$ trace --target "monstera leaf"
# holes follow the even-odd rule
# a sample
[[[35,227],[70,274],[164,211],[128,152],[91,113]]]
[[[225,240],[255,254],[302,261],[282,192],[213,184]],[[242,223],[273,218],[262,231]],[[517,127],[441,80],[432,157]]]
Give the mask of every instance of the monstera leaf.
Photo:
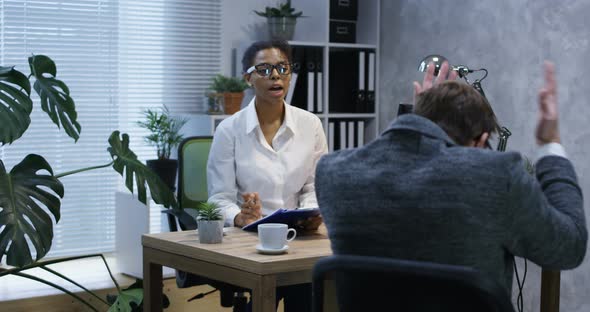
[[[136,288],[134,289],[130,289],[122,290],[117,297],[116,301],[112,305],[107,312],[134,312],[133,306],[137,307],[140,306],[143,300],[143,288]]]
[[[28,78],[22,73],[16,70],[12,67],[0,67],[0,123],[3,125],[0,128],[0,142],[2,145],[13,142],[22,136],[30,124],[30,114],[32,110],[32,100],[30,99],[31,87]]]
[[[108,149],[114,161],[113,168],[124,177],[126,186],[133,194],[134,190],[134,178],[137,186],[138,198],[142,203],[146,204],[146,183],[149,188],[152,199],[157,203],[163,205],[168,208],[172,207],[177,210],[178,206],[173,193],[167,185],[149,168],[137,159],[137,156],[129,148],[129,136],[125,133],[120,137],[120,131],[114,131],[109,138],[110,147]]]
[[[64,194],[64,188],[60,181],[54,177],[52,169],[43,157],[33,154],[29,154],[7,174],[4,163],[0,161],[0,214],[0,259],[7,255],[7,264],[19,267],[32,263],[32,253],[26,240],[27,236],[35,249],[36,255],[36,260],[43,258],[50,249],[53,236],[53,222],[50,216],[40,205],[45,206],[58,222],[60,218],[60,200]],[[41,174],[40,171],[46,171],[50,174]]]
[[[51,119],[59,128],[62,125],[67,135],[77,141],[82,128],[77,121],[77,114],[74,101],[70,96],[69,89],[65,83],[55,78],[57,70],[54,62],[49,57],[42,55],[33,55],[28,59],[32,75],[36,78],[34,85],[35,91],[39,94],[41,101],[41,108],[48,114]]]

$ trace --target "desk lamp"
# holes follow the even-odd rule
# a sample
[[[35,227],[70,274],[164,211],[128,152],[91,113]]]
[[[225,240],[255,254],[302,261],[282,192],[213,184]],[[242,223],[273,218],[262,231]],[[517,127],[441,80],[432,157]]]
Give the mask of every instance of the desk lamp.
[[[452,66],[449,61],[450,70],[457,71],[459,77],[464,79],[469,84],[473,86],[483,97],[487,99],[485,94],[481,85],[481,81],[487,77],[488,72],[485,68],[477,69],[470,69],[464,65]],[[449,62],[444,56],[433,54],[434,55],[429,55],[423,58],[419,66],[418,70],[422,72],[426,72],[428,63],[432,62],[435,66],[434,76],[437,76],[442,65],[445,61]],[[514,261],[514,266],[519,292],[517,299],[517,304],[520,312],[522,311],[523,299],[522,292],[527,271],[527,264],[525,258],[524,267],[524,273],[522,281],[521,283],[516,264]],[[499,139],[497,149],[497,151],[505,151],[508,138],[512,133],[507,128],[502,126],[498,131],[499,135]],[[482,72],[484,73],[483,77],[476,79],[471,83],[467,77],[469,73]]]
[[[485,94],[481,85],[481,81],[487,77],[488,72],[486,68],[475,69],[471,69],[464,65],[453,66],[449,63],[450,69],[457,72],[459,77],[464,79],[469,84],[473,86],[483,97],[487,99]],[[423,58],[419,65],[418,70],[422,72],[426,72],[428,63],[432,62],[435,67],[434,75],[437,76],[442,65],[445,61],[449,62],[444,56],[432,54]],[[505,151],[508,138],[512,133],[505,127],[501,127],[498,132],[499,134],[499,139],[497,149],[499,151]],[[475,72],[484,72],[483,77],[476,79],[472,82],[470,82],[467,75]]]

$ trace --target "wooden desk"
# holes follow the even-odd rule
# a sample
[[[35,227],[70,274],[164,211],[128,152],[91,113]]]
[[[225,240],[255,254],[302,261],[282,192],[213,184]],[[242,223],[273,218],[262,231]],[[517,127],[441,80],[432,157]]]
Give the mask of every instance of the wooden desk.
[[[162,266],[170,267],[225,282],[252,290],[253,311],[262,312],[276,311],[275,303],[276,287],[311,282],[311,272],[314,264],[321,258],[332,254],[329,241],[324,227],[316,234],[298,237],[290,243],[288,253],[281,255],[264,255],[257,253],[255,247],[258,243],[257,234],[243,231],[237,228],[229,228],[221,244],[199,244],[196,231],[173,232],[143,235],[142,240],[143,250],[144,306],[145,311],[162,311]]]

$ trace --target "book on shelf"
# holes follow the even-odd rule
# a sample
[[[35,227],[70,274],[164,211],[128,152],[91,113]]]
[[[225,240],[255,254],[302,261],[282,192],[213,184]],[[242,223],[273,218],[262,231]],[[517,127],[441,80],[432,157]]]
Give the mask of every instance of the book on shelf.
[[[354,148],[356,147],[355,142],[355,121],[348,121],[347,130],[348,130],[347,135],[347,148]]]
[[[328,147],[330,152],[342,149],[363,147],[365,140],[365,120],[350,118],[337,118],[333,119],[331,118],[328,123]]]
[[[357,147],[362,147],[364,144],[364,122],[363,120],[359,120],[358,122],[357,120]]]

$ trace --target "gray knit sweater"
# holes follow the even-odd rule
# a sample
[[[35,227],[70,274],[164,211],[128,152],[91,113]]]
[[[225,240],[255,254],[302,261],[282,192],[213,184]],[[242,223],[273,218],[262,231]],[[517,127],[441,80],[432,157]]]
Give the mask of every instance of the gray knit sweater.
[[[512,285],[514,255],[527,258],[545,268],[572,269],[581,263],[586,252],[587,235],[582,196],[573,167],[567,159],[555,156],[543,157],[536,165],[536,178],[526,172],[521,156],[514,152],[501,152],[457,146],[441,128],[427,119],[410,114],[398,117],[379,138],[362,148],[345,150],[326,155],[319,162],[316,173],[316,192],[320,208],[326,224],[334,253],[380,256],[471,266],[493,277],[510,292]]]

